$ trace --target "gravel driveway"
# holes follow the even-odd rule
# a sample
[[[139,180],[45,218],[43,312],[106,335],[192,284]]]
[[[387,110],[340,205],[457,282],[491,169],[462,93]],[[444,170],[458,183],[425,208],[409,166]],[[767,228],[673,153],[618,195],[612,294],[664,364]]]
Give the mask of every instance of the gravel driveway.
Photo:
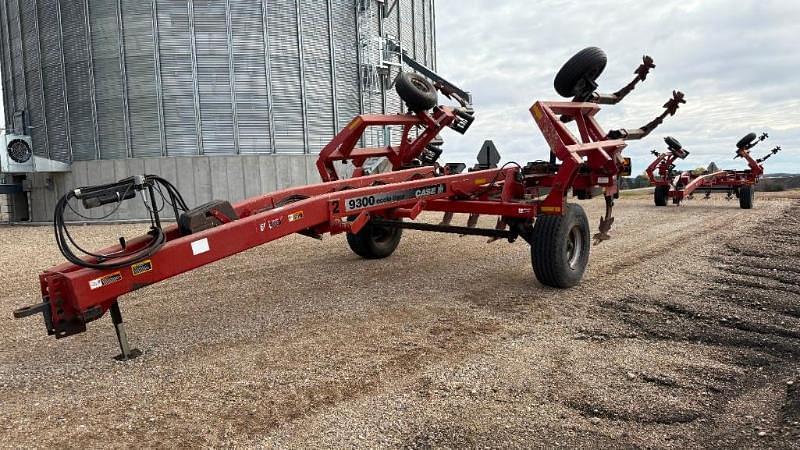
[[[136,361],[115,362],[116,340],[108,316],[89,325],[88,332],[58,341],[45,335],[40,319],[11,320],[13,308],[38,301],[37,273],[61,260],[49,227],[0,227],[0,255],[3,273],[0,302],[0,447],[190,446],[297,447],[739,447],[766,446],[789,449],[800,441],[800,200],[760,199],[750,212],[722,199],[695,200],[680,207],[655,208],[650,199],[624,198],[619,201],[613,239],[594,248],[583,284],[569,291],[541,287],[533,277],[528,246],[523,242],[485,244],[485,238],[406,232],[396,254],[385,260],[363,261],[350,252],[341,235],[318,241],[299,236],[283,239],[126,296],[120,300],[132,345],[145,352]],[[91,248],[114,241],[119,231],[136,235],[143,225],[81,227],[75,234]],[[582,202],[595,228],[601,214],[602,201]]]

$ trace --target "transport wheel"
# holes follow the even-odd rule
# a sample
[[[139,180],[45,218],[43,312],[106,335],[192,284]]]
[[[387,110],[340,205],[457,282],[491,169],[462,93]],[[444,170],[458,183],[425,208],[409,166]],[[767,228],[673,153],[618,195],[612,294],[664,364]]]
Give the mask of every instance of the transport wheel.
[[[570,98],[584,94],[590,89],[593,91],[595,87],[593,83],[604,70],[607,62],[607,57],[603,50],[597,47],[588,47],[577,53],[564,64],[555,77],[554,86],[557,93],[562,96]]]
[[[682,147],[679,141],[673,137],[669,136],[663,139],[667,145],[669,149],[681,149]]]
[[[654,199],[655,205],[660,207],[667,206],[668,200],[669,185],[659,185],[655,187],[654,194]]]
[[[751,132],[738,141],[736,145],[738,149],[743,148],[749,145],[754,141],[758,138],[757,137],[756,133],[752,132]]]
[[[395,89],[398,94],[412,112],[419,112],[428,110],[436,106],[438,102],[438,97],[436,89],[431,82],[424,77],[418,74],[410,72],[400,72],[395,80]]]
[[[395,228],[378,226],[368,223],[357,233],[347,233],[347,241],[350,248],[353,252],[365,259],[380,259],[390,256],[395,250],[399,244],[402,234],[402,228]]]
[[[754,190],[752,185],[746,185],[739,188],[739,201],[741,209],[752,209],[754,200]]]
[[[531,250],[532,266],[537,279],[544,285],[559,288],[569,288],[579,284],[588,263],[590,248],[589,222],[583,208],[576,204],[566,204],[566,214],[559,216],[539,216],[534,223],[533,236],[533,243]]]

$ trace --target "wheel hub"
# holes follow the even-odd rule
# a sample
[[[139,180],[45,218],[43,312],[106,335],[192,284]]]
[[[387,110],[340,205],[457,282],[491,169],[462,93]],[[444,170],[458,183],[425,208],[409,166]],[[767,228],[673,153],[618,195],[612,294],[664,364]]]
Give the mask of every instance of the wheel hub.
[[[430,91],[429,90],[429,86],[421,81],[416,79],[412,79],[411,81],[413,85],[421,91],[426,92]]]
[[[384,243],[390,241],[392,238],[393,233],[392,232],[393,230],[387,227],[383,227],[379,226],[371,225],[371,235],[374,242],[379,243]]]
[[[583,237],[581,233],[580,227],[576,225],[570,231],[567,242],[567,252],[568,264],[571,269],[575,269],[581,257],[582,251],[582,246]]]

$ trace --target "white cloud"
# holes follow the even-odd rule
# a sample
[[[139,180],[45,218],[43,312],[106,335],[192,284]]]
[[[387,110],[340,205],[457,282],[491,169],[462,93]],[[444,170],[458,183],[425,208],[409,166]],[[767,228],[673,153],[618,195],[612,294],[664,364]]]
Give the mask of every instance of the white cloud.
[[[601,91],[613,92],[630,80],[644,53],[653,57],[658,68],[620,105],[604,107],[597,117],[606,129],[641,126],[658,114],[674,88],[684,91],[688,104],[644,141],[632,141],[625,154],[634,158],[634,171],[642,171],[650,161],[649,149],[664,147],[662,137],[674,134],[691,153],[684,166],[689,167],[704,166],[713,160],[722,168],[742,168],[741,160],[733,161],[735,143],[748,132],[768,132],[772,138],[757,148],[763,153],[778,144],[785,150],[766,164],[767,172],[800,172],[800,57],[796,36],[800,19],[800,2],[744,0],[664,1],[644,1],[476,0],[468,1],[436,0],[438,72],[473,93],[478,118],[465,137],[447,133],[444,161],[473,161],[483,139],[493,139],[506,160],[527,161],[547,158],[548,149],[527,109],[537,100],[560,100],[552,86],[553,76],[567,58],[586,46],[600,46],[609,55],[608,67],[599,81]]]

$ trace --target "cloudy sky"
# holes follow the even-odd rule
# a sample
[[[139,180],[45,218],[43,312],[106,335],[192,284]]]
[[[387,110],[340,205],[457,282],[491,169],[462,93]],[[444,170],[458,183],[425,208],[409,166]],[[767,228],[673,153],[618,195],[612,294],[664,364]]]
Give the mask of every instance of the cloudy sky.
[[[692,153],[681,167],[692,168],[715,162],[722,168],[744,168],[742,160],[733,160],[736,141],[749,132],[768,132],[771,138],[753,150],[759,156],[778,144],[785,150],[766,164],[767,172],[800,172],[800,53],[797,36],[800,32],[800,1],[714,0],[693,1],[612,0],[436,0],[438,71],[473,94],[478,119],[465,137],[447,133],[444,161],[473,161],[483,139],[493,139],[505,159],[522,163],[547,157],[548,149],[527,109],[537,100],[560,100],[553,88],[553,77],[565,60],[585,46],[599,46],[608,53],[608,67],[598,81],[602,92],[614,92],[633,78],[632,72],[640,64],[643,53],[653,57],[657,66],[643,83],[619,105],[604,107],[597,117],[604,129],[640,127],[660,113],[673,88],[684,91],[688,103],[643,141],[631,141],[625,154],[634,158],[634,173],[640,173],[652,159],[648,152],[653,148],[664,149],[663,136],[673,135]]]

